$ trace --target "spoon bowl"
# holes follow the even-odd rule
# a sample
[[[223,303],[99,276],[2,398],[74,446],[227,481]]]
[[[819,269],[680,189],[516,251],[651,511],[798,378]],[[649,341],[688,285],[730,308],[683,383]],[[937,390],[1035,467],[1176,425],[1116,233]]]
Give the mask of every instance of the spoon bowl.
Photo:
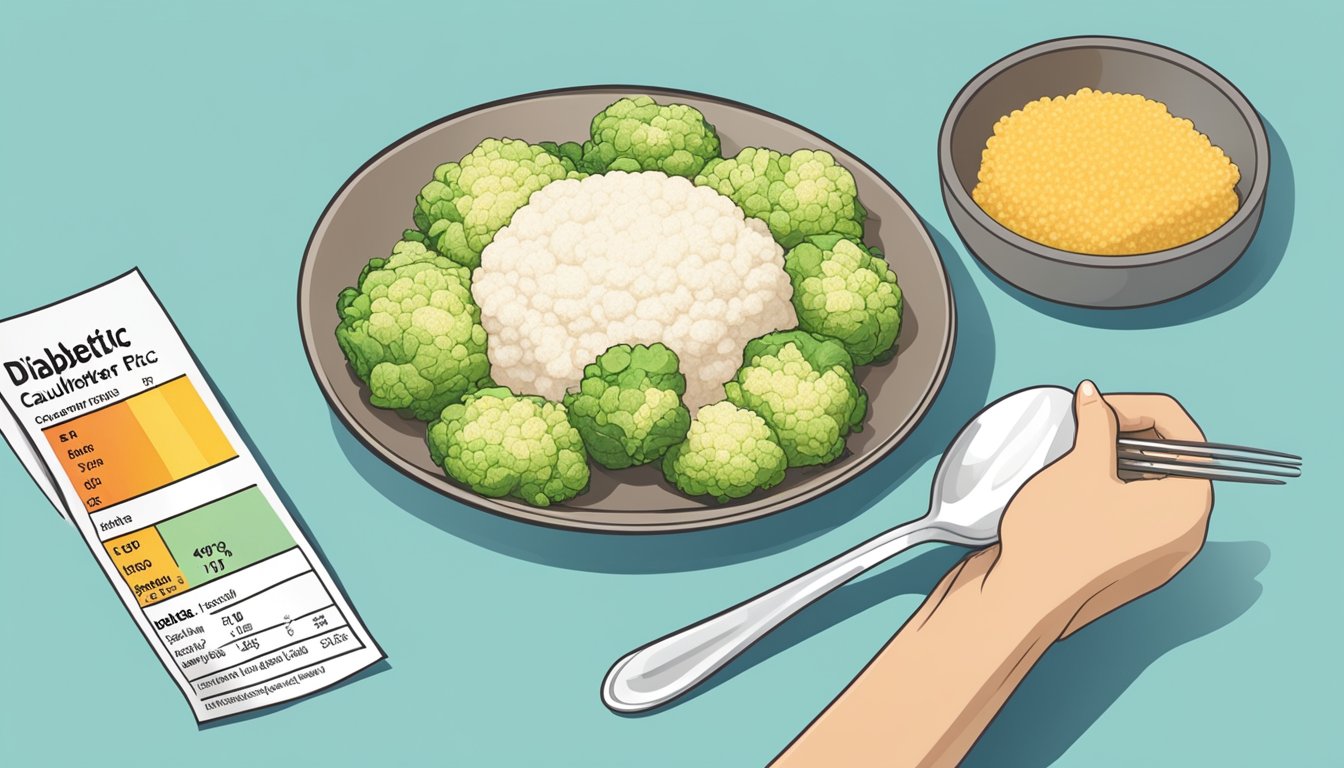
[[[1061,387],[1043,386],[1017,391],[990,404],[972,419],[953,440],[943,457],[935,474],[927,523],[959,534],[969,539],[991,543],[997,540],[1002,513],[1015,494],[1030,477],[1068,451],[1074,442],[1073,393]]]

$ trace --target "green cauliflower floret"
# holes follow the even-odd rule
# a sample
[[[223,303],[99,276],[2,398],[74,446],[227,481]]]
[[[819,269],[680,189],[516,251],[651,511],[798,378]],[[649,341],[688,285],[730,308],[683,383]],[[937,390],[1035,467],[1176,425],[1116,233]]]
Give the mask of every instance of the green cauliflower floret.
[[[439,419],[428,427],[427,440],[431,458],[452,478],[486,497],[512,496],[530,504],[543,507],[572,498],[588,487],[589,469],[581,435],[568,421],[565,406],[534,396],[517,396],[504,386],[482,389],[459,403],[444,408]]]
[[[578,393],[567,393],[564,398],[570,421],[579,431],[590,454],[596,462],[607,468],[616,469],[649,463],[663,456],[667,449],[685,439],[691,416],[681,399],[686,387],[685,377],[679,372],[679,360],[674,352],[661,343],[649,345],[615,345],[585,367]]]
[[[849,432],[860,430],[867,408],[867,396],[853,379],[853,366],[850,356],[839,342],[798,330],[769,334],[749,342],[744,349],[744,363],[733,380],[725,384],[727,399],[736,405],[750,410],[762,417],[775,433],[791,467],[825,464],[840,456]]]
[[[356,375],[370,387],[370,402],[377,407],[401,410],[426,421],[436,418],[444,407],[460,400],[464,395],[490,383],[486,333],[480,322],[480,312],[470,293],[470,271],[414,241],[398,241],[389,259],[372,259],[362,272],[356,286],[340,292],[337,307],[341,320],[335,331],[338,343]]]
[[[601,173],[611,170],[634,172],[653,171],[690,178],[700,172],[707,162],[720,157],[720,142],[713,126],[706,122],[702,112],[690,106],[681,104],[659,105],[646,94],[620,99],[595,116],[591,123],[591,138],[583,144],[582,168],[591,173]]]
[[[582,145],[576,142],[568,142],[560,143],[544,141],[537,145],[556,157],[569,162],[575,168],[580,167],[582,156]]]
[[[864,365],[886,356],[892,351],[900,330],[903,299],[896,277],[879,252],[836,233],[809,238],[785,254],[785,268],[793,287],[793,302],[801,329],[837,339],[849,352],[855,365]]]
[[[747,147],[732,158],[710,161],[694,179],[696,186],[707,186],[730,198],[749,216],[760,219],[768,225],[775,240],[785,248],[790,248],[809,236],[835,232],[861,239],[867,213],[858,201],[855,180],[849,171],[836,163],[834,157],[825,151],[803,149],[786,156],[771,149]]]
[[[433,180],[421,189],[413,216],[416,226],[427,236],[427,244],[462,265],[473,269],[480,265],[480,254],[501,228],[508,224],[514,213],[527,203],[533,193],[555,180],[583,178],[586,174],[577,171],[574,163],[557,145],[554,153],[545,147],[518,140],[488,138],[457,162],[444,163],[436,168]]]
[[[773,487],[783,480],[787,466],[787,458],[773,432],[760,416],[726,401],[701,407],[691,424],[686,440],[671,449],[664,457],[662,468],[667,480],[689,496],[710,495],[721,503],[748,495],[755,490]]]

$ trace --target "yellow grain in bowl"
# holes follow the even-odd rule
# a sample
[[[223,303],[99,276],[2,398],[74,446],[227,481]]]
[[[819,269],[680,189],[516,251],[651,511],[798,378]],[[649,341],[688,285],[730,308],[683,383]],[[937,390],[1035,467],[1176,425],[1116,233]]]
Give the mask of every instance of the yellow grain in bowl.
[[[1164,104],[1139,95],[1102,92],[1084,88],[1071,95],[1040,98],[998,120],[984,150],[973,199],[993,219],[1021,236],[1058,249],[1095,255],[1127,255],[1158,251],[1189,243],[1217,229],[1238,210],[1235,186],[1239,179],[1238,167],[1187,119],[1172,117]]]

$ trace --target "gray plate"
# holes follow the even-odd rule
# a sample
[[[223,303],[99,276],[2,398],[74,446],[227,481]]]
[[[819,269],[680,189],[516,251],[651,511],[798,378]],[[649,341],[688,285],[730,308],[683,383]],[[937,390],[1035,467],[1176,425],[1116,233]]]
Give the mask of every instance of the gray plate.
[[[817,498],[861,473],[895,448],[922,417],[943,382],[952,352],[955,318],[951,290],[938,253],[914,211],[891,185],[861,160],[807,129],[749,106],[701,94],[636,86],[603,86],[539,92],[471,108],[417,130],[375,155],[344,184],[324,211],[310,238],[300,274],[298,304],[302,340],[316,379],[336,415],[370,450],[407,476],[442,493],[483,510],[531,522],[566,528],[615,532],[660,532],[706,528],[761,517]],[[860,368],[857,379],[869,392],[871,407],[863,431],[850,437],[843,457],[828,466],[792,469],[780,485],[725,505],[686,497],[664,482],[656,465],[611,472],[594,466],[589,490],[567,503],[539,509],[510,499],[488,499],[454,484],[431,462],[424,440],[424,425],[367,404],[367,391],[349,369],[335,339],[337,293],[353,282],[368,259],[387,255],[403,229],[410,227],[415,196],[440,162],[458,159],[485,137],[509,137],[532,141],[584,140],[591,117],[615,99],[633,93],[647,93],[659,100],[693,104],[719,131],[725,155],[735,154],[742,146],[760,145],[787,152],[802,148],[828,149],[855,177],[860,198],[869,212],[865,240],[883,251],[896,272],[906,300],[898,356],[884,365]]]

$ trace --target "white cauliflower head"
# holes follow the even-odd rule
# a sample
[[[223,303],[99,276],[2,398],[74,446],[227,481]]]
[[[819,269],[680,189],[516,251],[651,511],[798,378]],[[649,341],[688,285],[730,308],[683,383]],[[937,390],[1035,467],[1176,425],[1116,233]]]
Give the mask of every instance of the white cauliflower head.
[[[614,344],[664,344],[678,354],[688,384],[683,401],[692,410],[724,398],[723,384],[735,375],[746,342],[769,332],[797,326],[782,250],[762,221],[747,218],[730,199],[682,178],[655,172],[631,173],[614,171],[585,179],[554,181],[535,193],[485,249],[471,285],[489,341],[488,351],[494,381],[513,390],[559,400],[580,382],[584,367]]]

